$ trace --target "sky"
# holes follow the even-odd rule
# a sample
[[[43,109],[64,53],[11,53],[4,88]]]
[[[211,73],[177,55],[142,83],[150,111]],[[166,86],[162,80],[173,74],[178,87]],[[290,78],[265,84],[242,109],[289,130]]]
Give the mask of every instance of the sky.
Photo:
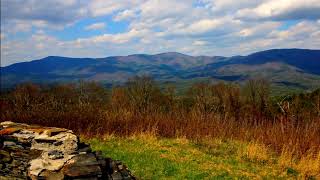
[[[39,59],[51,55],[73,57],[103,57],[119,55],[140,54],[154,54],[173,51],[192,55],[224,56],[243,55],[262,50],[278,48],[297,48],[320,49],[320,0],[189,0],[1,0],[1,66],[6,66],[14,63]]]

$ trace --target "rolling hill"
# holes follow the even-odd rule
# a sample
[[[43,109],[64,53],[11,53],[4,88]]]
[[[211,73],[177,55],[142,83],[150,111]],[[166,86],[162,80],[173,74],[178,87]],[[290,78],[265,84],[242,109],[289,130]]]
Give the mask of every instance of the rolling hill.
[[[175,82],[183,84],[191,79],[195,81],[203,79],[209,79],[216,81],[242,82],[248,79],[258,77],[265,78],[272,82],[274,86],[283,86],[298,89],[312,89],[320,86],[320,50],[294,49],[273,49],[254,53],[246,56],[221,57],[223,56],[191,56],[175,52],[164,53],[153,55],[141,54],[137,54],[126,56],[117,56],[102,58],[74,58],[51,56],[41,59],[28,62],[17,63],[6,67],[1,67],[1,83],[2,87],[11,87],[19,83],[32,81],[38,83],[68,82],[82,80],[89,80],[98,81],[106,84],[119,83],[125,82],[130,76],[146,74],[152,76],[157,80],[167,82]]]

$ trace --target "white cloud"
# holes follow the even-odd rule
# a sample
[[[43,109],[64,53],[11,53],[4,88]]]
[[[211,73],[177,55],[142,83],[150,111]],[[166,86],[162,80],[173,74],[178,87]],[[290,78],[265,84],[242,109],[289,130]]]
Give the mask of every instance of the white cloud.
[[[236,0],[238,1],[230,0],[203,0],[203,1],[208,9],[211,9],[214,14],[219,15],[223,15],[231,13],[233,13],[238,10],[244,8],[254,7],[264,1],[259,0]]]
[[[55,55],[81,57],[100,57],[112,55],[123,55],[135,53],[159,53],[167,51],[177,51],[193,55],[237,55],[265,49],[287,47],[320,48],[320,28],[319,5],[318,0],[241,0],[235,1],[229,0],[102,0],[83,1],[79,0],[52,0],[48,1],[36,0],[26,0],[22,3],[14,0],[1,0],[1,38],[5,33],[5,40],[1,46],[1,58],[7,65],[19,60],[34,59],[50,55]],[[78,37],[68,40],[59,39],[60,36],[48,35],[48,28],[55,34],[63,33],[70,28],[77,28],[77,22],[84,21],[90,18],[106,22],[93,24],[85,27],[80,26],[85,33],[79,33],[79,37],[85,34],[85,38]],[[109,33],[89,36],[90,30],[104,29],[108,23],[108,29],[114,29]],[[115,24],[123,26],[119,32],[113,31],[119,27],[111,27]],[[14,32],[24,32],[27,36],[16,36]],[[289,23],[285,20],[294,20]]]
[[[6,34],[1,32],[0,35],[1,40],[4,39],[5,39],[6,35]]]
[[[239,32],[237,32],[238,35],[242,37],[260,36],[264,35],[276,29],[281,26],[281,23],[277,22],[273,22],[269,21],[271,22],[262,23],[255,25],[251,27],[247,27],[243,29]]]
[[[89,10],[92,16],[99,16],[108,15],[116,11],[121,10],[132,7],[138,5],[143,1],[140,0],[92,0],[89,4]]]
[[[181,1],[173,0],[149,0],[142,4],[140,8],[142,17],[147,17],[152,19],[156,19],[165,18],[171,16],[171,17],[178,16],[187,15],[185,14],[189,9],[191,13],[192,8],[192,5],[190,0]]]
[[[192,44],[196,46],[203,46],[208,44],[208,42],[199,40],[195,40]]]
[[[48,1],[30,0],[19,1],[15,0],[1,0],[1,16],[5,21],[10,20],[19,20],[34,21],[39,20],[44,21],[48,23],[57,24],[71,23],[84,16],[83,11],[81,8],[84,4],[78,1],[74,0],[52,0]]]
[[[105,29],[106,25],[107,24],[100,22],[102,23],[95,23],[85,27],[85,30],[101,30]]]
[[[287,30],[279,31],[275,30],[270,33],[269,36],[273,38],[276,38],[284,40],[302,40],[305,38],[309,38],[318,34],[319,34],[320,30],[320,23],[316,23],[308,21],[303,21],[291,27]],[[316,42],[320,42],[320,38],[319,39],[315,39],[312,41]]]
[[[75,40],[79,42],[94,43],[112,43],[119,44],[126,43],[132,40],[137,38],[142,37],[148,33],[148,31],[146,30],[141,30],[131,29],[131,30],[125,33],[111,34],[105,34],[92,37],[91,38],[81,39]]]
[[[117,14],[114,18],[115,21],[119,21],[126,20],[133,18],[136,16],[136,12],[133,10],[127,9]]]
[[[186,28],[188,29],[184,30],[189,33],[193,33],[197,34],[198,33],[202,33],[207,32],[218,27],[222,25],[224,23],[220,20],[214,19],[213,20],[209,19],[202,19],[202,20],[195,22]]]
[[[17,23],[13,29],[14,32],[26,32],[30,31],[32,26],[30,24],[22,23],[18,23],[18,25]]]
[[[260,4],[256,7],[252,8],[248,8],[242,9],[237,12],[237,16],[241,18],[254,19],[264,18],[268,18],[277,20],[294,19],[316,19],[320,18],[320,4],[319,0],[270,0]]]

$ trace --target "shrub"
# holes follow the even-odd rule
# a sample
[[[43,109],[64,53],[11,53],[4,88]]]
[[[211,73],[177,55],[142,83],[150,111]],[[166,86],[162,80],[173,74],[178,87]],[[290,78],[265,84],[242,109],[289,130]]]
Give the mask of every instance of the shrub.
[[[308,153],[317,154],[320,150],[320,118],[319,114],[320,100],[320,89],[310,93],[291,95],[280,97],[270,97],[268,90],[268,84],[263,80],[250,80],[246,85],[242,86],[235,84],[214,84],[207,82],[194,84],[185,95],[176,96],[175,87],[168,87],[161,89],[151,77],[144,76],[131,78],[124,86],[113,87],[111,91],[94,82],[82,82],[71,84],[60,84],[46,87],[33,84],[23,84],[18,86],[10,92],[1,94],[0,104],[1,108],[0,121],[12,120],[18,122],[31,123],[49,126],[65,127],[87,136],[99,136],[105,134],[116,134],[120,136],[126,136],[143,132],[150,132],[163,137],[175,137],[179,136],[196,140],[205,137],[230,138],[248,141],[256,141],[274,149],[280,153],[285,148],[291,149],[298,156]]]

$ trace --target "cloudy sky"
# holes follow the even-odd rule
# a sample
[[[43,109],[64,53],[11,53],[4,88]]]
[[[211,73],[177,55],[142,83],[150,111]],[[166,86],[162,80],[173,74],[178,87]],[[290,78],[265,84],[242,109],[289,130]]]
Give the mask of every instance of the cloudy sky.
[[[5,66],[13,63],[40,58],[51,55],[74,57],[103,57],[115,55],[125,55],[137,53],[145,53],[152,54],[171,51],[175,51],[192,55],[219,55],[230,56],[239,54],[244,55],[256,51],[274,48],[303,48],[320,49],[320,0],[188,0],[59,0],[1,0],[1,66]]]

